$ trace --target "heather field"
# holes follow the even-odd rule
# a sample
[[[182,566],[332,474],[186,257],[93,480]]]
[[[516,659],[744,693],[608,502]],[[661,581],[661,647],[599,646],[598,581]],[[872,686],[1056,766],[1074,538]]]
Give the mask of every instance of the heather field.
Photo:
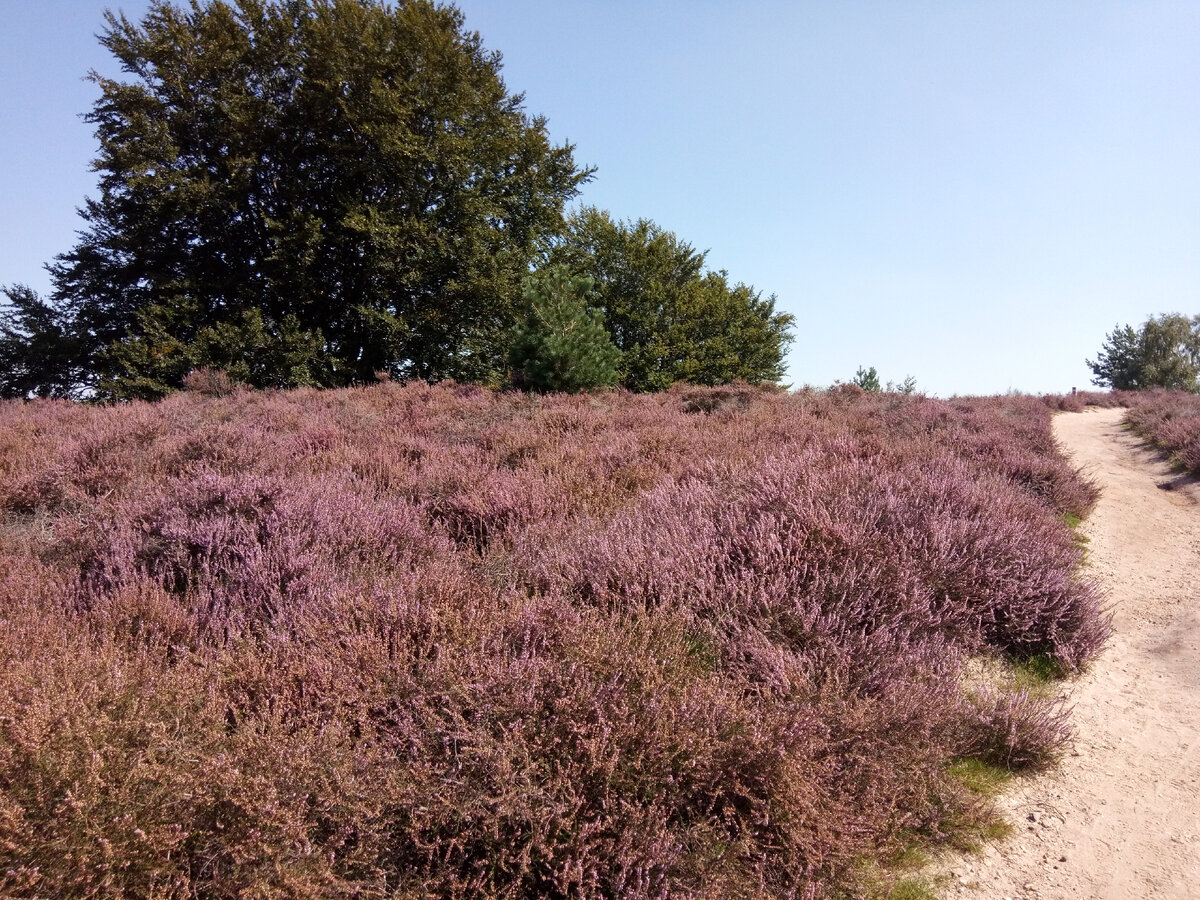
[[[1053,401],[1019,398],[943,401],[840,389],[789,394],[751,388],[679,389],[658,395],[534,396],[465,386],[383,385],[361,390],[177,394],[159,403],[97,408],[57,402],[0,405],[0,893],[16,897],[256,898],[758,898],[863,896],[914,845],[960,843],[986,831],[991,820],[979,773],[1046,767],[1069,739],[1065,710],[1013,674],[1032,668],[1074,672],[1098,654],[1110,627],[1096,589],[1078,570],[1082,553],[1069,525],[1091,509],[1097,490],[1057,453],[1050,430]]]
[[[1143,393],[1125,395],[1129,409],[1127,420],[1135,430],[1169,453],[1174,461],[1193,475],[1200,476],[1200,396],[1179,391],[1154,391]]]

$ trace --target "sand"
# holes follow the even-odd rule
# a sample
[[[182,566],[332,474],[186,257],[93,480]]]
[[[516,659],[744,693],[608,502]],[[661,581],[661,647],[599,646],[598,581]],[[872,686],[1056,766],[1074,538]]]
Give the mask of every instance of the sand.
[[[976,857],[953,860],[942,869],[951,873],[942,897],[1128,900],[1144,898],[1200,898],[1200,483],[1172,469],[1164,457],[1122,426],[1122,409],[1057,415],[1054,434],[1062,447],[1102,488],[1103,497],[1082,528],[1089,539],[1088,573],[1102,584],[1114,613],[1114,636],[1101,658],[1066,688],[1077,732],[1074,748],[1055,772],[1018,781],[999,803],[1016,832]]]

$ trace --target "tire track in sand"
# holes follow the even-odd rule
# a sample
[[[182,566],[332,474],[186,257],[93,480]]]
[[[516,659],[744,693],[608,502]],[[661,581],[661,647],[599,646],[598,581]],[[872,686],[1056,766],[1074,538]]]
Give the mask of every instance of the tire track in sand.
[[[1055,438],[1078,466],[1099,483],[1104,495],[1082,528],[1089,539],[1089,574],[1100,582],[1114,611],[1114,635],[1105,653],[1068,690],[1076,731],[1075,747],[1055,772],[1018,782],[998,803],[1017,832],[977,857],[954,861],[944,896],[994,900],[1036,898],[1044,900],[1123,900],[1200,898],[1200,483],[1174,472],[1159,453],[1122,427],[1124,410],[1092,410],[1079,414],[1061,414],[1055,418]]]

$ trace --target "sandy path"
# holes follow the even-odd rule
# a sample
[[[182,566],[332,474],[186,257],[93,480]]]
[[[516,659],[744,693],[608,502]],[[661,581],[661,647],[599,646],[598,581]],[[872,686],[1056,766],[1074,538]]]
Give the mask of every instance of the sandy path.
[[[1173,472],[1159,455],[1121,427],[1122,410],[1093,411],[1056,417],[1055,438],[1103,488],[1103,498],[1085,525],[1092,573],[1103,585],[1115,610],[1115,635],[1105,654],[1069,689],[1077,732],[1075,750],[1055,773],[1021,782],[1002,802],[1016,831],[1013,837],[976,858],[952,864],[952,881],[943,896],[999,900],[1003,898],[1050,898],[1133,900],[1141,898],[1200,898],[1200,485]]]

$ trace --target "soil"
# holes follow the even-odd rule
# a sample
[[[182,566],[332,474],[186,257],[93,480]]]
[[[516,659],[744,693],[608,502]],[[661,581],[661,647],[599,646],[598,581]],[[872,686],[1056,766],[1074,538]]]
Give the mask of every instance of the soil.
[[[1143,898],[1200,898],[1200,483],[1172,469],[1164,456],[1122,426],[1123,409],[1057,415],[1054,435],[1065,451],[1103,489],[1102,499],[1081,528],[1088,539],[1088,573],[1104,587],[1114,614],[1114,635],[1106,651],[1086,672],[1066,687],[1076,729],[1075,746],[1056,771],[1019,781],[998,803],[1014,830],[1012,836],[975,856],[942,864],[949,876],[941,896],[991,900],[1026,898],[1086,900],[1139,900]]]

